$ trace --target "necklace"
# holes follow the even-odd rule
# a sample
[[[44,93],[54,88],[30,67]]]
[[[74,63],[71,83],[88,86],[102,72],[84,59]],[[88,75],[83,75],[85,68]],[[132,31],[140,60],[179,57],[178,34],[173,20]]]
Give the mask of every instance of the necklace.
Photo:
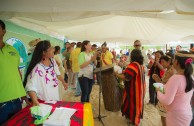
[[[48,66],[43,65],[45,64],[40,63],[40,64],[46,71],[47,74],[49,72],[47,71],[53,67],[52,65]]]
[[[169,76],[169,73],[173,70],[173,66],[171,66],[165,73],[161,79],[162,81],[166,81],[172,76]]]

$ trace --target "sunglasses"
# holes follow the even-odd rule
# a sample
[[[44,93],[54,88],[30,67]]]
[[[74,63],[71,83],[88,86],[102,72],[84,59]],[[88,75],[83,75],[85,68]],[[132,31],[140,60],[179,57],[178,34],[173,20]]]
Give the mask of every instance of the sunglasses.
[[[136,44],[138,45],[134,45],[135,47],[142,46],[140,44]]]

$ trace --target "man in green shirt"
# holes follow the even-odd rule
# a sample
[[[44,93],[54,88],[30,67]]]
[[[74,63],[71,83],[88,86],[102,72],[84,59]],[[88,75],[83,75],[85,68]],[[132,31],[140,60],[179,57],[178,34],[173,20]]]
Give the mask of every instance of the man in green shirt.
[[[24,89],[19,71],[18,66],[19,68],[20,58],[20,57],[16,49],[13,47],[3,42],[3,38],[6,32],[6,30],[4,22],[1,19],[0,22],[0,125],[6,121],[13,115],[22,109],[22,107],[20,98],[27,95]]]

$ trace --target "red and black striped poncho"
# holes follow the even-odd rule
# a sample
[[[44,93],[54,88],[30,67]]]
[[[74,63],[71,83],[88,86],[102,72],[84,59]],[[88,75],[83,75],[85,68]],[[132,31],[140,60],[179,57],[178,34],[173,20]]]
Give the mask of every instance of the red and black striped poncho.
[[[138,125],[140,122],[140,118],[143,118],[144,97],[145,95],[146,86],[145,81],[145,75],[143,66],[139,65],[137,62],[133,62],[128,65],[124,72],[125,78],[129,80],[130,81],[125,81],[125,86],[123,98],[123,104],[121,109],[122,115],[126,115],[124,116],[129,119],[134,125]]]

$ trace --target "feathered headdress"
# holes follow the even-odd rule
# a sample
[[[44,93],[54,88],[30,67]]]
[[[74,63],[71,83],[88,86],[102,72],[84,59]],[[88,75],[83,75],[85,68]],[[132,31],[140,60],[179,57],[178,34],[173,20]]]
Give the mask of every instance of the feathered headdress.
[[[107,45],[106,40],[101,46],[101,48],[108,48]]]

